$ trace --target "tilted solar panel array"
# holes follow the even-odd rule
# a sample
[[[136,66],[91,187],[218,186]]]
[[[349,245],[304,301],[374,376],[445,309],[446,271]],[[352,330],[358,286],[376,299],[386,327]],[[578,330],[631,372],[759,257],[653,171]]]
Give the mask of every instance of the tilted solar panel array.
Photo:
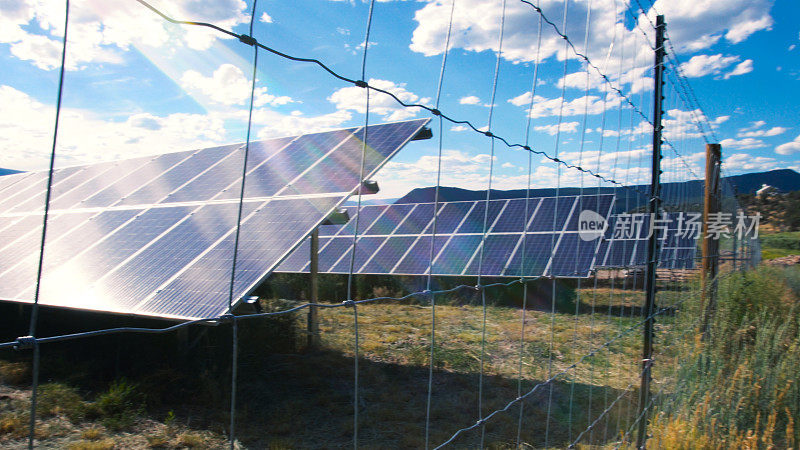
[[[192,319],[218,316],[228,310],[229,284],[245,145],[239,144],[62,169],[55,171],[45,251],[40,304],[161,317]],[[362,127],[251,143],[248,158],[240,241],[233,297],[235,303],[265,278],[276,265],[359,186],[364,132]],[[0,299],[24,302],[33,302],[38,260],[47,172],[34,172],[0,177]],[[364,172],[368,178],[423,128],[428,119],[369,126]]]
[[[582,240],[578,232],[578,218],[582,210],[594,211],[607,220],[612,207],[613,195],[574,196],[531,198],[526,207],[526,199],[491,200],[489,204],[485,247],[481,258],[486,201],[440,202],[437,216],[434,248],[433,275],[529,276],[552,275],[562,277],[585,277],[592,268],[600,239]],[[361,206],[353,273],[368,274],[424,275],[428,273],[434,223],[434,203],[375,205]],[[320,227],[319,273],[349,273],[356,214],[356,207],[347,207],[351,220],[343,226],[325,225]],[[305,242],[277,268],[275,272],[309,272],[309,243]]]
[[[650,232],[650,214],[638,213],[625,215],[612,215],[609,224],[605,237],[598,253],[597,266],[602,267],[633,267],[646,265],[648,239]],[[662,268],[677,269],[690,269],[695,267],[697,244],[700,234],[699,222],[695,224],[688,224],[685,213],[682,217],[679,213],[667,213],[662,221],[655,224],[653,232],[658,237],[660,250],[658,267]],[[625,225],[619,225],[620,217],[624,217]]]

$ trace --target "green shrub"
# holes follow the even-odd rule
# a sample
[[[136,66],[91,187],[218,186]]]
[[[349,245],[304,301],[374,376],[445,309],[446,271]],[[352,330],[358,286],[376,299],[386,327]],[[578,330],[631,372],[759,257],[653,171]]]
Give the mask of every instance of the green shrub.
[[[13,385],[21,385],[29,383],[31,380],[30,365],[22,362],[12,362],[0,361],[0,382],[7,383]]]
[[[44,418],[54,416],[63,415],[75,422],[84,417],[86,410],[86,406],[81,397],[75,389],[62,383],[48,383],[40,386],[36,406],[37,414]]]
[[[711,321],[705,340],[698,339],[686,354],[678,355],[681,361],[671,405],[666,403],[656,417],[652,428],[654,438],[665,448],[795,448],[800,441],[800,428],[795,425],[800,413],[800,384],[797,377],[797,369],[800,365],[800,306],[797,301],[797,289],[800,278],[800,266],[786,269],[762,267],[754,271],[731,274],[720,279],[718,307]],[[700,312],[695,310],[682,318],[688,323],[696,323]]]
[[[137,417],[144,413],[144,396],[138,391],[137,386],[123,379],[112,382],[107,391],[99,395],[93,404],[90,405],[88,411],[89,415],[102,421],[103,425],[110,429],[115,431],[129,429],[134,423]]]
[[[28,435],[29,427],[29,414],[22,412],[14,412],[12,413],[7,413],[0,415],[0,436],[6,435],[14,439],[21,438]]]
[[[796,250],[800,250],[800,233],[796,232],[788,232],[786,233],[779,233],[768,235],[762,235],[760,238],[761,245],[765,247]]]

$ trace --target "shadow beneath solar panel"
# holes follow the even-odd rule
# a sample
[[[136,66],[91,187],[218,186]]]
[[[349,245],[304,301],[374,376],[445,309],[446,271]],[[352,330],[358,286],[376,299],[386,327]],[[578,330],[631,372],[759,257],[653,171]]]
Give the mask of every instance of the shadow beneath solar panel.
[[[87,404],[96,403],[115,381],[123,380],[138,393],[145,409],[135,412],[136,420],[120,430],[153,438],[152,421],[163,422],[168,418],[191,430],[208,430],[220,439],[227,434],[231,356],[231,329],[230,325],[193,327],[185,334],[172,333],[160,335],[120,334],[42,345],[41,350],[41,378],[44,387],[55,382],[74,387]],[[238,378],[237,437],[248,448],[339,448],[352,446],[354,367],[351,336],[347,331],[348,310],[337,310],[340,330],[323,335],[323,347],[317,352],[304,352],[302,326],[305,315],[283,315],[276,318],[240,322]],[[369,447],[423,448],[429,370],[424,342],[383,342],[378,345],[405,351],[408,357],[397,362],[374,359],[375,343],[369,339],[369,317],[363,318],[364,336],[359,342],[359,443]],[[615,399],[620,399],[581,442],[605,443],[620,435],[635,414],[636,394],[596,383],[572,382],[558,378],[553,383],[537,387],[524,403],[521,440],[535,446],[543,446],[549,408],[549,446],[565,447]],[[478,416],[477,401],[480,365],[474,356],[436,352],[437,364],[432,376],[431,443],[442,443],[458,429],[474,424]],[[42,336],[119,324],[153,326],[153,322],[43,308],[39,329]],[[517,395],[517,378],[498,374],[488,368],[483,380],[483,414],[502,408]],[[514,446],[520,409],[515,405],[486,423],[486,442],[490,447]],[[5,341],[26,333],[27,313],[16,305],[0,305],[0,339]],[[0,376],[9,363],[30,367],[30,353],[0,350]],[[459,447],[478,446],[479,430],[465,432],[453,443]],[[524,379],[521,392],[529,392],[542,380]],[[29,386],[29,371],[25,377],[2,383]],[[105,424],[103,416],[80,418],[83,422]],[[544,368],[547,359],[538,362]]]

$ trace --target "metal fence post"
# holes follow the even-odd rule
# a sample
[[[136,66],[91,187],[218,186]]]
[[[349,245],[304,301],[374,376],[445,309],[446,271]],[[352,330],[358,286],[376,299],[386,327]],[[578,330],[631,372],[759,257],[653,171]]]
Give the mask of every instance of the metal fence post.
[[[638,416],[639,418],[637,442],[637,448],[645,448],[647,440],[647,410],[650,399],[650,387],[652,360],[654,318],[656,287],[656,274],[659,254],[658,237],[654,231],[648,239],[647,270],[645,282],[646,298],[643,312],[645,319],[643,330],[642,368]],[[652,152],[652,173],[649,209],[651,224],[651,228],[659,214],[661,203],[660,165],[661,157],[662,132],[663,128],[662,120],[663,112],[662,107],[664,82],[663,78],[665,50],[665,25],[664,16],[658,15],[656,25],[656,39],[654,73],[654,104]]]
[[[702,290],[701,302],[703,310],[703,316],[701,328],[703,338],[705,338],[711,317],[716,307],[717,279],[719,260],[719,239],[709,237],[709,225],[720,211],[720,178],[721,144],[706,144],[705,194],[704,198],[702,256],[702,268],[701,272]]]
[[[310,241],[310,302],[313,304],[308,308],[307,327],[308,336],[307,341],[308,348],[315,351],[319,345],[319,334],[318,309],[315,305],[318,301],[318,263],[319,231],[316,227],[311,234]]]

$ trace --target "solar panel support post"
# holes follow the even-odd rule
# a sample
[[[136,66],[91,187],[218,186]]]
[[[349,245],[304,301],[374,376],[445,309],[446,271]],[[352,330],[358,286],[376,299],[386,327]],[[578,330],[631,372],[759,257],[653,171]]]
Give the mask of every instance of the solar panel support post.
[[[656,270],[658,266],[658,238],[653,231],[648,238],[647,259],[647,270],[645,282],[646,297],[643,314],[645,318],[643,330],[642,371],[638,415],[639,419],[637,441],[637,448],[642,449],[646,448],[648,419],[647,410],[650,399],[650,389],[652,358],[652,348],[656,287]],[[651,224],[658,217],[661,205],[661,188],[660,175],[661,151],[663,126],[662,122],[663,112],[662,108],[664,83],[663,79],[665,50],[665,23],[663,15],[658,15],[656,22],[656,37],[654,71],[654,103],[652,152],[652,172],[649,208]]]
[[[734,272],[737,271],[737,264],[739,249],[739,245],[737,235],[736,233],[732,233],[732,269]]]
[[[310,281],[309,285],[311,306],[308,307],[307,328],[308,336],[307,345],[310,350],[316,350],[319,346],[319,334],[318,309],[315,305],[318,301],[318,265],[319,231],[316,227],[312,232],[310,238]]]
[[[717,282],[719,250],[719,240],[709,236],[709,225],[720,211],[720,180],[721,144],[706,144],[706,159],[704,205],[702,231],[703,236],[702,245],[702,263],[701,278],[702,284],[701,303],[703,310],[703,315],[701,329],[703,340],[706,336],[711,315],[716,308]]]

